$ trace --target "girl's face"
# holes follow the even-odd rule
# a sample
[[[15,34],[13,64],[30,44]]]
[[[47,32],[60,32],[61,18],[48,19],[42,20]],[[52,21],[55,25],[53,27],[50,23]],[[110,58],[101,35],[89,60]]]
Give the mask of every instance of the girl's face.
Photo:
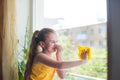
[[[47,35],[45,43],[44,50],[50,53],[52,53],[56,51],[55,47],[57,43],[57,35],[54,33],[49,33],[51,34]]]

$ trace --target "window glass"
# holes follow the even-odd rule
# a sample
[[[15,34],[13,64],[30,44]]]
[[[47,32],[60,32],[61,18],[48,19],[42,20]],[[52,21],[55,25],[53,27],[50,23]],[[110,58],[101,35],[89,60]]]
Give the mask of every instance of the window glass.
[[[78,79],[85,80],[95,79],[97,80],[97,78],[102,79],[107,79],[107,47],[106,49],[107,44],[106,28],[107,27],[106,24],[106,0],[36,0],[36,13],[37,15],[34,14],[35,17],[36,15],[35,29],[39,29],[45,27],[47,27],[55,29],[59,34],[59,43],[64,47],[62,56],[64,60],[77,60],[78,58],[77,53],[78,55],[78,51],[76,48],[77,45],[83,46],[87,46],[91,48],[92,59],[87,63],[87,64],[70,69],[67,70],[68,75],[69,74],[66,78],[67,80],[69,79],[74,80]],[[41,3],[43,3],[42,5],[38,5]]]

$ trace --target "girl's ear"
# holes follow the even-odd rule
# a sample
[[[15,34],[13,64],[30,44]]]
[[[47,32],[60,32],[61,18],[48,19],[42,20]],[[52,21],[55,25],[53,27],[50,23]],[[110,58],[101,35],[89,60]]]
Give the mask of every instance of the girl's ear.
[[[42,41],[40,41],[39,44],[42,48],[44,47],[45,43]]]

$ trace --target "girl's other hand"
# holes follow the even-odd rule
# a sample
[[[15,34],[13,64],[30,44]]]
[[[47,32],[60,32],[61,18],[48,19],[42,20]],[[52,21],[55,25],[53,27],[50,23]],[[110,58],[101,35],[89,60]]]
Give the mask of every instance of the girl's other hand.
[[[56,43],[55,48],[57,51],[57,53],[61,53],[62,51],[62,46],[57,44]]]
[[[56,55],[57,57],[61,57],[62,47],[61,45],[56,44],[55,47],[56,51]]]

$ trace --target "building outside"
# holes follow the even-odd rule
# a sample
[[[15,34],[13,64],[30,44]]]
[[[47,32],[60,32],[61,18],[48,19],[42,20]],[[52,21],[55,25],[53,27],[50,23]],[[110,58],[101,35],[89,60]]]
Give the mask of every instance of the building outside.
[[[75,42],[75,45],[89,46],[95,48],[104,49],[102,48],[106,49],[106,45],[107,41],[106,43],[107,39],[106,41],[107,37],[106,32],[107,32],[106,27],[107,29],[106,22],[102,23],[94,24],[83,26],[73,28],[65,29],[58,30],[58,33],[61,35],[70,35],[71,36],[71,40]]]

